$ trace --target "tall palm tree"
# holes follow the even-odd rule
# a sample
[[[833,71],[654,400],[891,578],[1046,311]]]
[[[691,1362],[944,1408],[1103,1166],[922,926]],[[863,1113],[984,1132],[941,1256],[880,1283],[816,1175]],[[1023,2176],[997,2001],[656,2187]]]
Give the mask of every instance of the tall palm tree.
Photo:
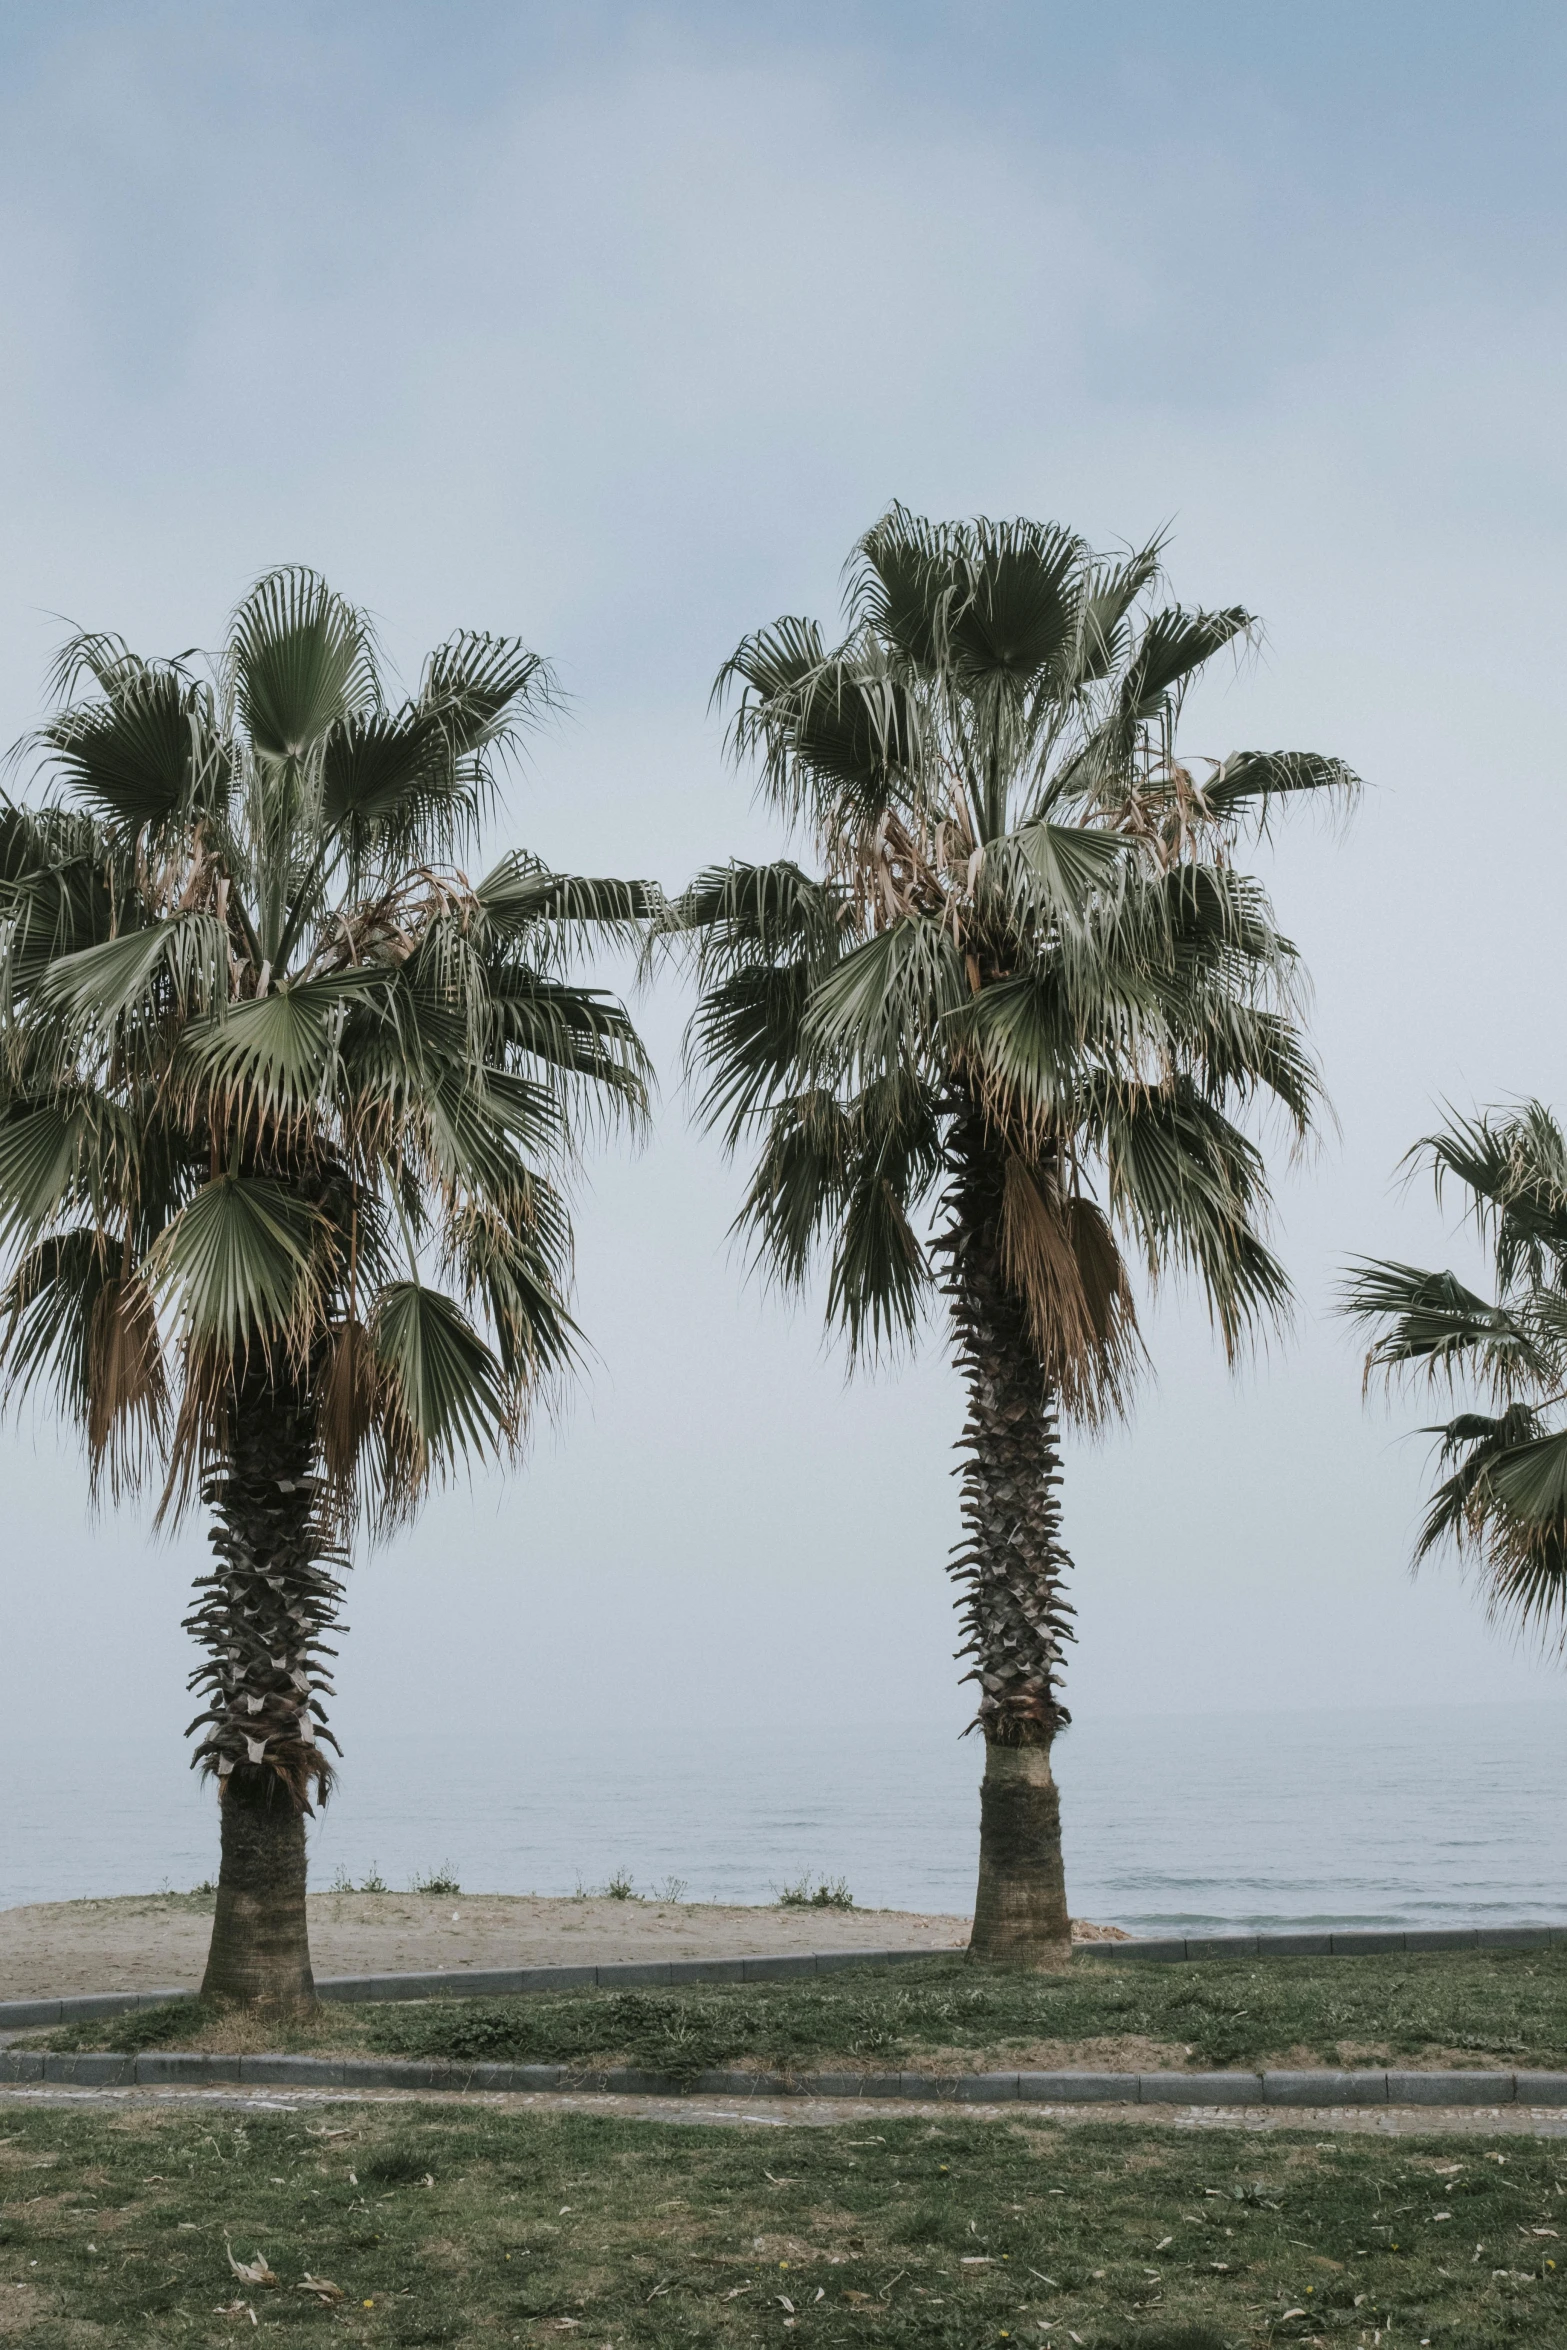
[[[1071,1621],[1060,1507],[1062,1419],[1091,1427],[1123,1409],[1143,1357],[1124,1246],[1156,1277],[1175,1268],[1196,1275],[1229,1352],[1287,1304],[1287,1276],[1260,1236],[1268,1195],[1263,1158],[1234,1118],[1257,1095],[1276,1103],[1298,1141],[1310,1133],[1319,1087],[1299,1032],[1299,965],[1259,886],[1234,869],[1233,841],[1281,795],[1347,793],[1355,780],[1338,762],[1311,754],[1241,752],[1197,775],[1175,750],[1181,698],[1207,662],[1253,627],[1248,613],[1150,606],[1160,575],[1158,547],[1106,561],[1068,530],[1029,522],[933,524],[895,507],[861,540],[851,564],[845,637],[829,647],[814,621],[786,617],[743,641],[714,689],[737,692],[733,752],[758,761],[762,794],[815,851],[815,871],[791,860],[707,870],[659,919],[659,933],[689,948],[703,990],[687,1041],[703,1114],[731,1149],[760,1144],[739,1220],[767,1274],[797,1286],[824,1254],[827,1316],[854,1358],[911,1341],[935,1292],[943,1294],[966,1390],[960,1543],[953,1561],[985,1755],[974,1951],[1029,1965],[1062,1964],[1070,1943],[1051,1748],[1066,1721],[1061,1672]]]
[[[1394,1261],[1361,1260],[1344,1284],[1343,1307],[1373,1338],[1365,1365],[1367,1382],[1381,1373],[1390,1384],[1418,1380],[1456,1400],[1464,1387],[1474,1400],[1435,1428],[1438,1464],[1448,1472],[1437,1484],[1415,1548],[1414,1564],[1448,1543],[1477,1570],[1491,1618],[1567,1643],[1567,1246],[1567,1138],[1557,1117],[1539,1100],[1448,1123],[1415,1144],[1404,1163],[1431,1169],[1439,1202],[1451,1182],[1466,1195],[1465,1217],[1490,1255],[1494,1295],[1482,1296],[1451,1271],[1431,1271]]]
[[[585,1116],[638,1119],[645,1101],[645,1056],[623,1007],[570,977],[570,947],[587,934],[627,938],[646,910],[638,884],[568,878],[513,852],[475,884],[463,874],[503,758],[550,700],[548,668],[514,639],[459,633],[430,656],[415,694],[393,698],[366,618],[306,569],[269,574],[241,602],[216,659],[144,660],[113,635],[77,635],[58,657],[54,714],[31,741],[47,786],[31,803],[0,802],[0,1238],[7,1268],[3,1361],[11,1395],[46,1384],[86,1437],[94,1484],[117,1496],[154,1479],[164,1515],[205,1504],[215,1558],[186,1625],[201,1646],[196,1762],[218,1782],[222,1863],[205,1994],[305,2006],[314,1998],[305,1923],[304,1817],[332,1784],[324,1701],[349,1533],[406,1521],[430,1482],[461,1461],[506,1454],[573,1362],[575,1333],[566,1303],[571,1233],[561,1185]]]

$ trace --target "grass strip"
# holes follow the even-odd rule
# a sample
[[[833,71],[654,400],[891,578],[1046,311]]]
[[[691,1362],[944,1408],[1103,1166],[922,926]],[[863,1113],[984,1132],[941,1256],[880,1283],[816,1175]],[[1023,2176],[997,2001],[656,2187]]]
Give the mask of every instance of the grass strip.
[[[1567,2069],[1567,1950],[1284,1960],[1219,1960],[1164,1966],[1078,1961],[1065,1976],[1030,1976],[949,1957],[798,1981],[536,1994],[523,1997],[327,2007],[305,2026],[215,2015],[186,2002],[61,2027],[30,2042],[61,2051],[175,2047],[247,2052],[364,2053],[451,2061],[634,2065],[679,2078],[731,2064],[788,2072],[824,2067],[882,2069],[917,2057],[924,2069],[964,2071],[1079,2062],[1098,2067],[1414,2064]]]
[[[339,2342],[397,2345],[563,2342],[635,2350],[798,2343],[952,2350],[1023,2340],[1091,2350],[1234,2350],[1288,2342],[1522,2350],[1567,2339],[1561,2257],[1567,2148],[1534,2140],[1334,2140],[1098,2125],[884,2122],[759,2130],[658,2124],[606,2116],[396,2105],[235,2114],[232,2110],[6,2108],[0,2116],[0,2336],[46,2350],[101,2343]]]

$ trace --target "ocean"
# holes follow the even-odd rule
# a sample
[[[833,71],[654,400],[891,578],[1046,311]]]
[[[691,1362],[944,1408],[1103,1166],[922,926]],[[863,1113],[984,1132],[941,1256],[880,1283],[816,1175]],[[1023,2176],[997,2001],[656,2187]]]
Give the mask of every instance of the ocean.
[[[1567,1921],[1567,1703],[1151,1717],[1077,1722],[1056,1749],[1072,1913],[1145,1934],[1202,1930]],[[393,1887],[448,1866],[465,1890],[562,1894],[627,1875],[638,1892],[761,1904],[802,1879],[842,1879],[859,1905],[964,1912],[972,1906],[981,1759],[976,1743],[926,1723],[842,1723],[560,1733],[486,1725],[470,1735],[357,1735],[334,1800],[312,1832],[312,1884],[376,1874]],[[213,1803],[185,1767],[176,1724],[166,1740],[0,1742],[8,1798],[0,1850],[0,1905],[191,1886],[217,1873]]]

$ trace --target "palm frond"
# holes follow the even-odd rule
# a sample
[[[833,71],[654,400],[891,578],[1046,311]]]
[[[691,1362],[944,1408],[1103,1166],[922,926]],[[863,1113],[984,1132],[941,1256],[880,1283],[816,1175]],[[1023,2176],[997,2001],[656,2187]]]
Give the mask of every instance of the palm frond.
[[[803,1286],[822,1247],[828,1256],[827,1319],[847,1336],[851,1357],[909,1339],[933,1285],[928,1262],[914,1220],[937,1180],[941,1164],[940,1123],[930,1092],[901,1076],[876,1083],[844,1103],[824,1091],[804,1092],[776,1106],[735,1230],[750,1236],[756,1269],[786,1288]]]
[[[1242,751],[1227,756],[1202,788],[1207,807],[1218,817],[1229,819],[1243,816],[1265,833],[1275,800],[1322,796],[1347,814],[1365,789],[1359,776],[1345,762],[1318,753]]]
[[[936,920],[906,919],[851,949],[813,988],[801,1029],[806,1050],[853,1070],[860,1082],[943,1060],[942,1025],[967,1007],[973,994],[965,960],[948,927]]]
[[[230,625],[229,649],[241,716],[252,744],[264,760],[304,760],[346,718],[378,707],[380,696],[371,631],[365,617],[305,566],[285,566],[261,576],[237,609]]]
[[[106,697],[69,707],[44,727],[35,740],[72,798],[121,836],[134,840],[145,828],[158,832],[175,822],[220,812],[230,781],[229,765],[217,734],[210,690],[190,680],[177,664],[127,664],[111,677]]]
[[[148,1278],[155,1295],[170,1306],[197,1349],[217,1349],[230,1360],[254,1347],[264,1352],[280,1345],[297,1353],[307,1345],[326,1271],[320,1260],[332,1237],[319,1210],[285,1185],[270,1178],[229,1173],[210,1179],[166,1226],[148,1257]]]
[[[1365,1361],[1366,1380],[1379,1371],[1391,1379],[1410,1366],[1423,1365],[1430,1377],[1454,1382],[1467,1371],[1504,1399],[1526,1384],[1550,1377],[1551,1365],[1533,1342],[1527,1327],[1510,1313],[1479,1296],[1449,1271],[1432,1271],[1392,1261],[1360,1260],[1340,1288],[1340,1311],[1376,1335]]]
[[[1125,1412],[1144,1358],[1129,1281],[1111,1230],[1094,1203],[1081,1195],[1063,1195],[1051,1172],[1038,1173],[1021,1155],[1010,1151],[1005,1162],[1000,1227],[1002,1269],[1008,1282],[1023,1303],[1041,1369],[1066,1411],[1088,1427]]]
[[[1263,1160],[1255,1145],[1184,1079],[1139,1093],[1103,1090],[1088,1112],[1104,1153],[1112,1216],[1141,1243],[1151,1281],[1174,1269],[1197,1277],[1231,1360],[1245,1341],[1288,1319],[1293,1301],[1288,1276],[1261,1238],[1260,1223],[1269,1205]]]
[[[499,1364],[454,1302],[439,1291],[411,1281],[387,1285],[377,1300],[373,1328],[385,1437],[400,1465],[386,1479],[391,1490],[422,1486],[430,1476],[448,1470],[460,1455],[478,1456],[504,1449],[513,1436],[514,1417]]]

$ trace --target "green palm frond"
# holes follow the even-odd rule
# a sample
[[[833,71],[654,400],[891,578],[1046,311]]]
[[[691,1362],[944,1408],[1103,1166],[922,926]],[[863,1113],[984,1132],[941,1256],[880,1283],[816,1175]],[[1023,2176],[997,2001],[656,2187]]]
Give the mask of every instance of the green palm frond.
[[[332,1106],[339,1045],[350,1012],[373,1019],[375,996],[385,996],[392,981],[384,968],[351,968],[224,1006],[218,1014],[190,1020],[183,1030],[178,1051],[171,1059],[171,1078],[194,1114],[202,1104],[216,1109],[224,1125],[260,1141],[325,1115]]]
[[[1345,762],[1313,752],[1237,752],[1224,759],[1202,788],[1205,801],[1215,815],[1228,820],[1244,814],[1261,832],[1267,829],[1274,801],[1307,794],[1320,795],[1346,812],[1353,808],[1363,789],[1360,778]]]
[[[914,1225],[942,1170],[940,1123],[933,1097],[917,1081],[901,1076],[876,1082],[845,1104],[826,1091],[807,1091],[777,1105],[735,1230],[751,1238],[755,1268],[786,1289],[802,1286],[822,1245],[828,1253],[828,1321],[847,1336],[852,1357],[911,1338],[932,1285],[928,1260]]]
[[[234,614],[231,628],[230,653],[241,719],[258,756],[276,762],[308,758],[336,724],[377,707],[381,699],[371,632],[364,616],[334,592],[320,576],[304,567],[283,567],[260,577]]]
[[[279,1181],[257,1176],[222,1174],[201,1187],[162,1232],[148,1259],[148,1275],[155,1293],[172,1309],[196,1346],[235,1356],[254,1346],[264,1350],[281,1344],[302,1353],[329,1270],[319,1261],[329,1232],[319,1211]]]
[[[1107,1089],[1085,1104],[1085,1124],[1104,1156],[1112,1217],[1140,1245],[1152,1280],[1171,1269],[1197,1277],[1231,1359],[1248,1338],[1287,1318],[1292,1300],[1287,1275],[1260,1238],[1268,1198],[1264,1165],[1257,1147],[1186,1079],[1177,1079],[1167,1086],[1136,1094]]]
[[[421,1483],[425,1463],[502,1451],[511,1435],[511,1411],[502,1367],[454,1302],[436,1290],[408,1282],[387,1285],[378,1300],[372,1334],[383,1388],[383,1411],[393,1445],[402,1450]]]
[[[205,1017],[228,998],[231,975],[228,937],[221,923],[208,912],[188,912],[144,924],[103,942],[51,960],[32,993],[40,1026],[57,1029],[66,1053],[89,1054],[106,1049],[117,1033],[126,1041],[162,1034],[170,1020]]]
[[[1534,1343],[1527,1325],[1517,1315],[1479,1296],[1449,1271],[1432,1271],[1390,1261],[1362,1260],[1341,1287],[1341,1310],[1376,1336],[1365,1362],[1368,1378],[1377,1371],[1391,1378],[1416,1365],[1452,1384],[1467,1373],[1503,1397],[1551,1378],[1552,1358]]]
[[[703,984],[759,968],[798,961],[824,965],[834,960],[847,941],[844,893],[811,878],[791,859],[761,866],[737,862],[710,868],[698,875],[684,892],[655,910],[650,933],[650,950],[689,943],[695,967]]]
[[[476,631],[460,631],[432,653],[426,663],[419,700],[420,710],[432,714],[444,729],[453,757],[471,763],[487,750],[514,748],[524,724],[536,722],[556,707],[559,690],[549,664],[515,638]]]
[[[1455,1184],[1463,1196],[1463,1215],[1489,1250],[1495,1295],[1484,1296],[1452,1273],[1375,1259],[1354,1263],[1341,1288],[1340,1308],[1371,1337],[1365,1376],[1382,1371],[1390,1381],[1416,1374],[1476,1389],[1499,1407],[1492,1413],[1461,1411],[1439,1431],[1441,1465],[1456,1464],[1434,1490],[1416,1548],[1416,1563],[1447,1543],[1482,1566],[1489,1611],[1520,1629],[1567,1642],[1567,1427],[1560,1424],[1567,1393],[1567,1136],[1547,1105],[1534,1101],[1468,1118],[1456,1114],[1407,1153],[1404,1170],[1429,1166],[1440,1202]]]
[[[86,1099],[63,1094],[37,1102],[13,1101],[0,1116],[0,1232],[32,1240],[52,1222],[63,1217],[73,1200],[91,1131]]]
[[[945,1058],[943,1025],[968,1007],[972,991],[963,955],[944,922],[918,918],[902,921],[853,948],[813,987],[802,1028],[802,1043],[825,1063],[845,1066],[859,1083]]]
[[[35,741],[76,801],[126,839],[220,808],[228,781],[227,766],[216,730],[210,689],[189,679],[177,664],[156,664],[111,676],[104,698],[69,708],[42,729]]]
[[[910,804],[922,751],[916,702],[874,641],[857,640],[828,652],[814,623],[785,618],[744,641],[718,674],[715,699],[737,685],[740,693],[728,740],[736,757],[759,757],[761,792],[791,820],[807,815],[832,836],[873,821],[886,807]]]

